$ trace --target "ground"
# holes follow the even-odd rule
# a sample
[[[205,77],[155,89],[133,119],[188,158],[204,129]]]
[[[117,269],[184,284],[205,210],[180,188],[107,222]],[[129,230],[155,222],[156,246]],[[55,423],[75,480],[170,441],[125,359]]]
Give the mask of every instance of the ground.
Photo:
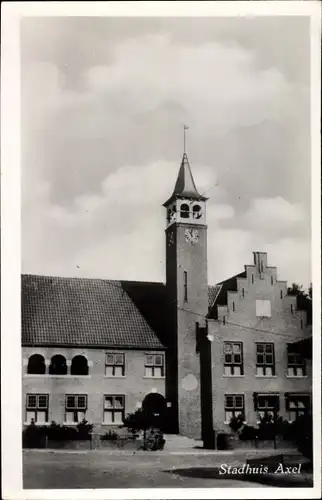
[[[214,454],[189,454],[182,452],[132,452],[128,451],[120,452],[109,452],[101,450],[79,451],[24,450],[23,455],[23,467],[24,489],[113,488],[180,488],[257,487],[269,487],[269,484],[261,484],[241,479],[227,478],[213,473],[214,468],[224,464],[236,465],[245,463],[249,453],[237,456],[228,452],[218,452]]]

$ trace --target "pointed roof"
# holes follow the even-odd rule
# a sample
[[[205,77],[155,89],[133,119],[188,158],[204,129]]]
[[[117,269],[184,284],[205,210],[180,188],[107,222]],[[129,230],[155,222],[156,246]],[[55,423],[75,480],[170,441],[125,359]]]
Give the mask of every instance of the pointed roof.
[[[191,169],[188,158],[186,153],[184,153],[178,175],[174,190],[171,196],[164,204],[164,206],[177,197],[182,197],[192,199],[200,200],[204,200],[208,199],[198,193],[192,174]]]

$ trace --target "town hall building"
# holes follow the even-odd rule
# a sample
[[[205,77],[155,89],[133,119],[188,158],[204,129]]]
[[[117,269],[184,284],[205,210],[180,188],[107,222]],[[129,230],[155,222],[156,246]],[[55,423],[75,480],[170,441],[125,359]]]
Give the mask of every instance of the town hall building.
[[[254,425],[266,411],[275,411],[289,421],[310,410],[312,377],[310,345],[312,334],[306,311],[298,308],[297,297],[287,293],[287,283],[278,279],[276,267],[269,266],[266,252],[253,252],[253,259],[240,273],[217,284],[208,284],[207,269],[207,244],[206,199],[197,190],[186,153],[184,153],[173,193],[164,204],[166,215],[165,243],[166,247],[166,283],[122,281],[30,275],[22,275],[23,423],[49,424],[53,422],[74,426],[84,418],[94,424],[96,431],[102,433],[121,425],[125,416],[148,403],[162,406],[168,417],[168,431],[199,439],[210,429],[226,431],[232,417],[242,413],[247,424]]]

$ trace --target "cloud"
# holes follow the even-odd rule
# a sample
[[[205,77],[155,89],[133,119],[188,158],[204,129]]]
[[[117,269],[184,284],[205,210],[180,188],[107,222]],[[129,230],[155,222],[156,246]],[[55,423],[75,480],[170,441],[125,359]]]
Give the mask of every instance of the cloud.
[[[244,226],[264,235],[268,238],[273,236],[278,237],[285,236],[286,233],[292,234],[300,232],[309,234],[310,217],[308,211],[304,205],[300,203],[292,203],[281,197],[273,198],[257,198],[251,201],[251,205],[244,215],[241,219]]]
[[[164,280],[164,234],[165,216],[162,204],[173,190],[182,152],[182,124],[188,122],[188,153],[198,190],[208,196],[209,282],[213,283],[243,269],[253,250],[269,248],[274,259],[281,250],[279,261],[281,274],[292,281],[297,277],[308,283],[310,182],[309,163],[309,93],[306,79],[301,77],[293,45],[282,45],[278,56],[271,47],[287,34],[260,21],[254,32],[254,24],[216,22],[220,27],[218,34],[209,21],[200,24],[197,31],[186,30],[193,22],[138,21],[134,23],[118,20],[46,21],[40,30],[24,28],[22,40],[22,120],[23,272],[155,280]],[[274,44],[267,40],[267,33],[274,33]],[[262,26],[266,37],[262,41],[258,26]],[[287,258],[293,247],[292,259]]]

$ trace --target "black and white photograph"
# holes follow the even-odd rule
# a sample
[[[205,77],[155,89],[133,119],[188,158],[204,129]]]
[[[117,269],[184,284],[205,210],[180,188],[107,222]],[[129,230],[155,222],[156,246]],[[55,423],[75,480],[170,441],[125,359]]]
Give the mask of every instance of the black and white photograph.
[[[14,484],[13,464],[19,462],[21,491],[3,496],[8,500],[27,498],[94,498],[96,489],[111,498],[141,498],[180,498],[195,489],[195,498],[284,498],[285,492],[303,498],[320,498],[321,491],[320,214],[313,202],[320,200],[320,164],[312,146],[319,120],[314,120],[313,79],[317,85],[312,46],[318,55],[320,15],[317,2],[251,2],[254,12],[238,10],[238,2],[199,2],[167,2],[154,2],[130,2],[124,2],[119,11],[114,2],[101,2],[102,14],[87,2],[69,3],[69,11],[48,1],[36,15],[37,5],[27,1],[17,29],[18,93],[17,110],[19,138],[1,141],[14,159],[4,155],[1,166],[3,235],[2,298],[3,379],[7,379],[2,401],[3,462]],[[4,91],[4,121],[15,97]],[[16,185],[17,204],[9,193],[10,182]],[[6,443],[21,450],[14,460]],[[9,14],[2,30],[9,41]],[[14,295],[8,282],[11,275],[18,294]],[[271,4],[271,10],[260,9],[260,4]],[[281,15],[272,3],[285,7]],[[9,412],[15,413],[11,429]]]

